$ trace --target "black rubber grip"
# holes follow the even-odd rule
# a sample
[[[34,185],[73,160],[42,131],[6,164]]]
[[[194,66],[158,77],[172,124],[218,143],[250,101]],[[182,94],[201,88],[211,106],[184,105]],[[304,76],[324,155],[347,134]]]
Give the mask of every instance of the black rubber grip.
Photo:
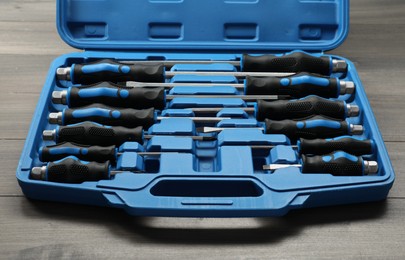
[[[69,88],[70,92],[68,96],[68,106],[72,108],[85,106],[97,103],[115,107],[133,108],[136,109],[154,108],[160,110],[164,109],[166,104],[165,99],[165,92],[164,88],[131,88],[119,85],[109,82],[101,82],[93,85]]]
[[[109,179],[110,175],[109,171],[110,169],[110,163],[109,161],[102,163],[92,162],[84,163],[80,161],[76,160],[72,158],[68,158],[61,161],[55,162],[50,162],[47,167],[47,181],[55,182],[68,183],[81,183],[85,181],[96,181],[105,179]]]
[[[40,150],[39,158],[43,162],[56,161],[64,158],[70,156],[74,156],[81,160],[90,161],[102,162],[109,161],[116,161],[116,149],[114,145],[108,146],[93,146],[78,144],[67,142],[63,142],[55,145],[43,147]]]
[[[345,121],[338,121],[319,119],[314,119],[303,121],[284,120],[280,121],[276,121],[265,119],[265,129],[267,134],[283,134],[292,139],[305,138],[309,139],[324,138],[331,138],[339,136],[348,134],[348,123]]]
[[[324,174],[328,173],[337,176],[362,176],[364,171],[364,162],[362,157],[358,157],[342,152],[336,152],[328,155],[318,156],[310,156],[302,155],[302,173],[317,173]]]
[[[63,125],[66,125],[78,123],[86,121],[90,121],[98,123],[105,125],[114,126],[134,127],[141,126],[147,128],[151,127],[155,122],[155,110],[152,108],[139,110],[127,108],[116,108],[110,107],[100,104],[93,104],[93,105],[75,109],[65,109],[63,112]]]
[[[326,56],[316,57],[305,53],[299,52],[294,53],[282,56],[268,55],[256,56],[252,56],[245,54],[243,56],[242,63],[243,71],[252,72],[304,72],[315,73],[323,75],[330,75],[332,71],[331,64],[331,58]]]
[[[290,101],[286,100],[271,101],[257,100],[257,109],[256,116],[257,120],[262,121],[265,119],[281,120],[288,119],[305,119],[313,116],[320,115],[332,119],[345,119],[347,115],[346,110],[346,103],[343,101],[337,101],[329,100],[315,96],[311,96],[300,100],[294,100]]]
[[[372,154],[374,151],[373,144],[371,140],[361,140],[348,136],[344,137],[340,137],[333,139],[313,139],[315,140],[300,139],[299,144],[299,152],[302,154],[306,154],[321,155],[330,153],[336,151],[343,151],[355,155],[363,155]]]
[[[119,82],[131,81],[146,82],[165,82],[164,66],[159,64],[149,65],[144,64],[130,65],[122,63],[109,59],[104,59],[95,62],[84,64],[75,64],[73,67],[73,71],[71,79],[72,83],[77,84],[91,84],[104,81]]]
[[[130,128],[120,127],[108,127],[89,122],[85,122],[80,124],[69,126],[60,126],[57,135],[57,142],[72,142],[80,144],[89,145],[94,145],[107,146],[114,145],[118,146],[124,143],[129,141],[134,142],[143,143],[143,127]]]
[[[298,98],[305,97],[311,95],[315,95],[326,98],[337,98],[340,94],[340,88],[337,78],[327,78],[318,76],[310,75],[306,73],[302,73],[289,77],[259,77],[247,76],[245,82],[245,91],[246,95],[287,95]]]

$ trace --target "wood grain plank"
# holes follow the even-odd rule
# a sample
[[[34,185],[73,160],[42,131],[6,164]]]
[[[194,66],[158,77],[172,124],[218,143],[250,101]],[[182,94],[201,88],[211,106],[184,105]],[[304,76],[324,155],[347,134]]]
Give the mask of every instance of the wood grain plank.
[[[78,206],[69,204],[57,205],[45,202],[31,202],[23,198],[0,198],[0,227],[2,234],[0,241],[2,256],[9,259],[36,259],[40,258],[63,259],[123,259],[129,257],[152,259],[172,258],[177,259],[255,259],[272,258],[317,259],[334,258],[345,259],[358,257],[379,259],[389,256],[399,260],[405,256],[405,217],[405,200],[391,199],[383,202],[295,211],[283,218],[212,219],[186,218],[133,218],[118,210],[103,208]]]

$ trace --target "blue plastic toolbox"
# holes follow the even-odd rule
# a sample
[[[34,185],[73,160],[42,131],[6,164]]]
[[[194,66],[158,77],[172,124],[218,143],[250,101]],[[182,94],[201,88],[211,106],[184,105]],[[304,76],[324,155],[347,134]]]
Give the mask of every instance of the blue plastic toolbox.
[[[377,124],[355,67],[348,59],[323,53],[340,45],[348,34],[349,22],[349,0],[316,1],[312,0],[137,0],[57,0],[57,28],[63,40],[70,45],[85,51],[61,56],[52,63],[37,106],[19,163],[16,176],[25,196],[34,199],[114,207],[123,209],[133,215],[164,216],[232,217],[280,216],[292,209],[383,200],[387,195],[394,181],[394,172]],[[257,89],[266,75],[254,72],[244,78],[242,71],[247,73],[249,60],[270,54],[280,57],[319,57],[327,62],[326,76],[302,74],[269,74],[278,80],[280,93],[267,97],[260,92],[248,91],[246,87],[256,74]],[[286,110],[273,110],[271,121],[257,118],[259,100],[275,97],[290,103],[299,98],[317,101],[316,117],[290,118]],[[327,86],[332,78],[336,81],[338,93],[333,93],[326,101],[344,103],[344,119],[320,118],[330,107],[320,105],[318,97],[308,94],[304,87],[300,91],[306,95],[290,95],[287,86],[312,84],[318,86],[318,91]],[[142,122],[143,130],[134,122],[126,118],[116,123],[125,113],[118,108],[98,108],[96,104],[85,108],[67,108],[74,103],[73,92],[79,89],[84,92],[74,94],[100,104],[113,96],[128,105],[150,109],[139,113],[139,118],[148,117],[152,121]],[[114,88],[108,89],[111,84],[104,82],[92,87],[79,87],[95,80],[87,76],[93,74],[104,80],[100,72],[131,74],[132,66],[138,65],[144,69],[145,76],[158,74],[167,77],[160,82],[130,83],[125,77],[115,82]],[[334,150],[317,155],[312,152],[305,154],[304,144],[312,138],[336,137]],[[105,149],[105,159],[78,164],[77,157],[91,155],[90,147],[77,148],[74,144],[62,144],[62,148],[51,150],[56,141],[98,145],[99,150]],[[371,152],[356,154],[360,144],[344,149],[339,141],[345,138],[345,131],[355,134],[355,140],[366,140]],[[131,137],[115,142],[113,127],[119,127],[123,131],[138,131],[139,140]],[[125,103],[125,99],[139,84],[146,87],[141,97],[147,100]],[[284,120],[288,120],[297,130],[293,133],[282,131]],[[280,59],[275,67],[284,65],[294,67],[296,59]],[[310,167],[313,160],[327,164],[320,172]],[[309,103],[302,102],[291,114],[305,112]],[[160,96],[162,105],[152,105],[153,93]],[[325,123],[325,129],[315,134],[307,133]],[[167,89],[148,87],[170,82]],[[117,60],[122,64],[109,64],[105,59]],[[348,161],[348,167],[339,165],[338,160]],[[45,159],[46,149],[51,157],[60,159]],[[76,70],[81,70],[83,77],[76,76]],[[79,176],[95,176],[100,177],[85,179]],[[99,135],[95,142],[90,135]],[[315,151],[321,147],[315,143]],[[164,60],[167,66],[160,66]],[[321,65],[312,63],[309,67]]]

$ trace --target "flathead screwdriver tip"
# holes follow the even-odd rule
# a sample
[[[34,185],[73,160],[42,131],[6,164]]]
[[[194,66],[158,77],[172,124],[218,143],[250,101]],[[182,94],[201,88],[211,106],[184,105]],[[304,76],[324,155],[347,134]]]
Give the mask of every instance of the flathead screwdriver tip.
[[[49,123],[52,124],[57,124],[61,125],[62,123],[62,112],[58,112],[56,113],[50,113],[49,116]]]
[[[46,167],[47,166],[43,166],[41,167],[33,167],[30,174],[30,178],[36,180],[43,180],[45,179]]]
[[[69,81],[71,80],[70,75],[71,69],[67,67],[65,68],[58,68],[56,72],[57,79],[60,80],[64,80]]]
[[[56,131],[55,129],[53,130],[44,130],[43,133],[43,140],[48,141],[54,141],[56,136]]]
[[[66,105],[67,103],[67,98],[66,100],[67,95],[67,91],[53,91],[52,94],[52,102],[55,104],[62,104]]]
[[[333,72],[343,72],[343,73],[347,71],[348,67],[347,62],[343,60],[339,60],[333,59],[332,63],[333,65]]]

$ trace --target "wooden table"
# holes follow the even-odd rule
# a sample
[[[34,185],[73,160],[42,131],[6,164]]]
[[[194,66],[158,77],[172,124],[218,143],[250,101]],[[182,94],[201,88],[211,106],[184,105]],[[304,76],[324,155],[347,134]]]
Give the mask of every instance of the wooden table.
[[[116,209],[32,201],[23,196],[15,177],[15,171],[34,110],[51,61],[59,55],[73,51],[59,37],[55,28],[55,0],[12,0],[0,2],[0,77],[1,81],[0,108],[0,259],[73,259],[111,259],[134,258],[156,259],[165,258],[203,259],[328,258],[382,258],[405,259],[405,177],[401,175],[405,165],[405,131],[401,128],[405,126],[405,2],[401,0],[351,0],[351,28],[349,38],[332,53],[348,57],[356,64],[384,138],[395,169],[397,178],[387,200],[382,202],[295,211],[281,218],[220,219],[136,218]]]

